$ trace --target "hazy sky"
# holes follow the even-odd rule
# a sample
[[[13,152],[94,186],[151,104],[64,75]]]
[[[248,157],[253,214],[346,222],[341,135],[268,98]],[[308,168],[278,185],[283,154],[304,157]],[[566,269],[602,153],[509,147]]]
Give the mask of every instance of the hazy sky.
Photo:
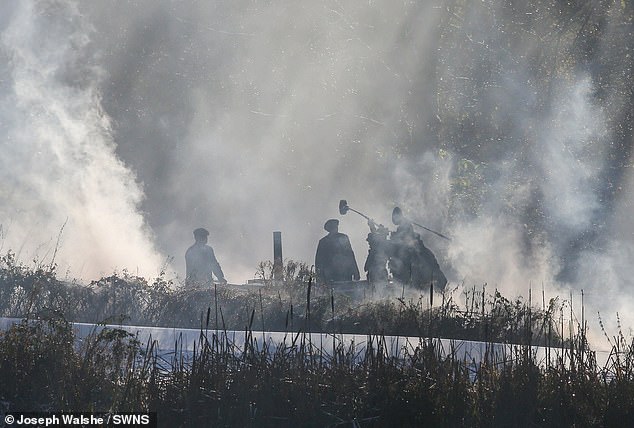
[[[392,207],[400,205],[411,219],[453,237],[451,243],[423,233],[451,282],[494,286],[513,293],[524,293],[530,287],[586,289],[590,296],[630,289],[633,257],[631,139],[617,147],[615,133],[627,105],[627,94],[619,90],[619,75],[631,74],[631,61],[614,66],[612,92],[600,93],[596,74],[632,44],[609,19],[595,56],[570,65],[560,53],[573,47],[575,28],[560,28],[552,16],[529,17],[544,11],[493,0],[476,4],[457,1],[414,2],[372,1],[277,2],[267,1],[142,1],[96,2],[3,0],[0,20],[0,132],[3,154],[0,158],[0,219],[3,251],[13,249],[24,261],[55,262],[72,276],[90,279],[122,269],[152,277],[162,268],[183,276],[185,249],[193,242],[192,229],[203,226],[211,232],[210,240],[229,281],[241,282],[253,276],[258,262],[272,258],[272,231],[282,231],[284,257],[310,263],[327,218],[340,218],[340,230],[350,235],[360,267],[367,253],[365,221],[357,214],[338,215],[339,200],[389,226]]]

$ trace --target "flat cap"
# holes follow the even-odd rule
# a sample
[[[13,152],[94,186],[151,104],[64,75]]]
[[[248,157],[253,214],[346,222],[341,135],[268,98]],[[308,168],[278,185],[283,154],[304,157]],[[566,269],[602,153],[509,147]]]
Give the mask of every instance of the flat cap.
[[[195,237],[199,236],[203,237],[204,236],[208,236],[209,234],[209,233],[206,229],[202,228],[198,228],[194,230],[193,233]]]
[[[338,228],[339,222],[339,220],[335,219],[330,219],[325,222],[324,227],[325,230],[330,232],[332,230]]]

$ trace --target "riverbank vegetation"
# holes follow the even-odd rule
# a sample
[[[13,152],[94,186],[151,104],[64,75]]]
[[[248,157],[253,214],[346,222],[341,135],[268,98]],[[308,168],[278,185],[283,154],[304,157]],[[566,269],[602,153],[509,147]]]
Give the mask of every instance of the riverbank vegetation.
[[[615,338],[612,351],[605,365],[600,366],[580,334],[552,360],[540,360],[529,346],[523,345],[502,359],[486,357],[476,364],[459,357],[454,348],[442,349],[435,340],[422,339],[412,347],[404,347],[396,356],[390,353],[383,336],[369,335],[364,347],[340,343],[329,353],[315,344],[303,333],[290,333],[285,341],[274,346],[258,346],[251,331],[246,329],[244,346],[237,347],[222,333],[202,330],[194,352],[181,352],[177,342],[173,353],[159,353],[153,344],[140,344],[135,337],[120,329],[106,328],[78,341],[70,324],[60,318],[43,321],[23,321],[0,333],[0,412],[21,411],[156,411],[159,426],[400,426],[459,426],[478,427],[501,426],[620,426],[634,416],[634,346],[621,335]]]
[[[219,286],[202,288],[186,288],[169,280],[163,275],[150,280],[123,272],[98,279],[86,284],[58,279],[54,266],[29,267],[17,262],[12,252],[0,257],[0,316],[32,319],[56,317],[75,322],[104,323],[167,327],[201,328],[203,314],[211,310],[210,323],[211,329],[243,330],[246,326],[265,331],[292,331],[437,337],[509,343],[559,346],[571,333],[567,322],[563,323],[564,303],[558,299],[544,300],[539,308],[533,307],[521,298],[507,299],[494,289],[490,294],[484,286],[471,288],[458,293],[456,287],[440,293],[429,290],[413,290],[394,285],[372,288],[365,286],[342,288],[315,285],[309,266],[288,259],[284,265],[284,273],[279,280],[273,281],[271,262],[262,262],[256,273],[264,285],[248,287]]]
[[[460,306],[450,293],[434,293],[436,304],[426,290],[407,294],[401,288],[394,297],[370,299],[313,286],[309,268],[299,263],[287,262],[284,277],[277,283],[268,282],[266,269],[261,272],[266,285],[249,290],[186,290],[160,277],[152,281],[124,274],[105,277],[86,285],[56,279],[55,268],[29,268],[16,262],[10,253],[0,259],[0,315],[25,319],[0,333],[0,412],[61,410],[72,411],[156,411],[159,426],[424,426],[618,426],[634,417],[634,344],[622,334],[610,338],[611,352],[601,365],[586,341],[584,323],[580,320],[563,322],[564,303],[555,298],[535,309],[521,299],[509,300],[480,286],[464,292]],[[125,330],[112,326],[80,339],[74,336],[71,321],[128,322],[135,324],[192,327],[200,329],[200,337],[192,353],[175,344],[173,352],[159,352],[155,343],[143,343]],[[504,356],[486,352],[479,362],[460,355],[454,346],[440,347],[434,336],[521,344]],[[363,333],[367,338],[365,346],[333,340],[333,349],[312,343],[308,331]],[[266,345],[256,341],[254,330],[288,331],[284,342]],[[421,338],[394,354],[384,337],[397,333]],[[230,328],[244,331],[244,344],[238,346],[222,333]],[[533,345],[551,345],[549,358],[538,357]]]

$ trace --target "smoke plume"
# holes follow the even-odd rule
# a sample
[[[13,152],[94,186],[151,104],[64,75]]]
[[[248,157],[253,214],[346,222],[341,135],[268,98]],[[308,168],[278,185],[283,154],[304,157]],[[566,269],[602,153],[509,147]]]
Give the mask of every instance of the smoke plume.
[[[9,9],[9,20],[2,32],[2,65],[4,77],[0,94],[0,127],[3,139],[2,146],[0,192],[3,201],[0,207],[4,248],[15,251],[20,258],[41,265],[59,264],[62,269],[68,269],[76,276],[94,277],[118,269],[128,269],[133,273],[156,275],[161,261],[140,209],[144,194],[133,173],[116,154],[109,116],[103,111],[99,86],[103,73],[101,68],[90,66],[88,45],[91,27],[74,5],[61,2],[14,2]]]

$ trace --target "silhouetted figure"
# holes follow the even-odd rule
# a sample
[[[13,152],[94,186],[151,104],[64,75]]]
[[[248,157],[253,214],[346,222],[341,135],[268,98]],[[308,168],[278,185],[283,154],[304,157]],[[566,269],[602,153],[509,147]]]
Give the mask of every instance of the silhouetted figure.
[[[411,279],[413,285],[419,288],[433,283],[435,288],[440,291],[444,289],[447,283],[447,280],[444,274],[441,270],[436,258],[432,251],[425,246],[419,235],[418,237],[415,248],[412,266]]]
[[[424,244],[419,234],[415,233],[412,225],[402,214],[401,208],[395,207],[392,214],[392,220],[398,229],[390,234],[390,254],[389,267],[394,279],[402,283],[420,288],[433,283],[435,288],[442,290],[446,286],[447,280],[439,265],[435,256]]]
[[[414,249],[416,245],[416,234],[414,233],[412,224],[405,219],[399,207],[393,209],[392,218],[392,222],[397,226],[397,230],[390,233],[390,250],[389,267],[394,279],[404,284],[412,284],[412,265],[414,257]]]
[[[348,236],[338,232],[339,221],[335,219],[330,219],[325,223],[324,228],[329,233],[319,241],[315,258],[315,265],[318,281],[323,282],[359,280],[360,275],[354,254]]]
[[[215,275],[219,282],[225,284],[227,283],[222,270],[216,258],[213,250],[211,246],[207,245],[209,232],[203,228],[199,228],[193,231],[195,243],[187,249],[185,256],[186,264],[186,285],[190,286],[211,285],[213,282],[213,275]]]
[[[389,243],[387,239],[389,232],[387,228],[381,224],[377,224],[371,220],[367,222],[370,228],[370,232],[367,237],[367,241],[369,245],[368,255],[364,266],[364,270],[367,274],[367,279],[370,284],[387,284],[388,280],[388,275],[387,264],[389,256]]]

